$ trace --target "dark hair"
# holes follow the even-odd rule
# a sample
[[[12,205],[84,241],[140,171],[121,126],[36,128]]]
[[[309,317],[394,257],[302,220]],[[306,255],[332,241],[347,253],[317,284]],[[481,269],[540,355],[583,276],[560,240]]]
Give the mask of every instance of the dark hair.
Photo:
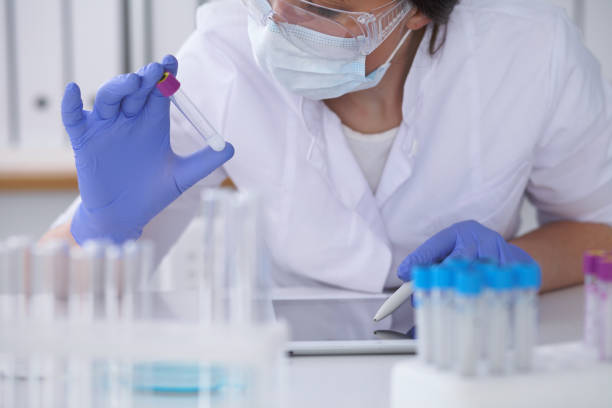
[[[459,0],[411,0],[412,3],[424,14],[432,20],[433,25],[433,29],[429,47],[430,54],[435,54],[445,42],[446,36],[446,24],[448,23],[451,13]],[[444,30],[440,43],[438,39],[442,26]]]

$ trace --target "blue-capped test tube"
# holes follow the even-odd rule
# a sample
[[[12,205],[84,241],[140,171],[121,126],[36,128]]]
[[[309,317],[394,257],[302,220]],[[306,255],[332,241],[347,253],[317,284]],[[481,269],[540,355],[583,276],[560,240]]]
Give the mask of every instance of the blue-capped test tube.
[[[173,74],[169,72],[165,72],[161,80],[157,83],[157,87],[164,96],[169,97],[171,101],[197,132],[214,151],[223,151],[225,147],[225,142],[223,138],[215,129],[197,107],[195,104],[180,87],[180,83]]]
[[[431,268],[426,266],[416,266],[412,268],[412,273],[414,292],[414,303],[417,333],[417,347],[420,358],[427,363],[431,363],[434,361],[433,348],[432,313],[431,298],[432,275]]]
[[[510,267],[501,267],[495,264],[483,264],[481,267],[486,283],[487,288],[485,292],[485,314],[486,318],[485,333],[485,346],[489,373],[498,374],[504,372],[506,365],[506,353],[508,349],[511,332],[512,300],[512,290],[514,285],[513,272]]]
[[[477,365],[480,354],[478,337],[479,333],[478,326],[479,310],[479,306],[481,299],[481,276],[479,272],[471,268],[458,270],[456,277],[456,295],[455,299],[456,309],[456,356],[455,361],[457,370],[461,375],[472,376],[476,374]]]
[[[436,366],[442,369],[446,369],[452,367],[453,349],[454,309],[453,299],[454,297],[454,290],[455,270],[457,266],[440,264],[432,267],[432,280],[431,297],[433,320],[433,337],[434,359]]]
[[[517,289],[514,301],[514,331],[515,367],[519,370],[524,371],[531,370],[533,350],[537,340],[537,293],[541,283],[541,274],[539,266],[533,263],[531,264],[521,264],[513,267]]]

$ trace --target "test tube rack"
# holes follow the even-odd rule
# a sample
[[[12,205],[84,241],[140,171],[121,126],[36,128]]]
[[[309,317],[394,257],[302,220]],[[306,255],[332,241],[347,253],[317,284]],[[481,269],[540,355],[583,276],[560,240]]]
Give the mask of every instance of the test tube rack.
[[[449,371],[442,371],[415,358],[397,363],[392,370],[391,393],[391,408],[402,408],[410,406],[425,408],[452,407],[457,408],[508,408],[573,407],[607,408],[612,407],[612,365],[599,360],[594,351],[587,348],[581,343],[563,343],[536,347],[533,368],[530,372],[515,372],[502,375],[486,375],[482,372],[472,377],[465,377]]]

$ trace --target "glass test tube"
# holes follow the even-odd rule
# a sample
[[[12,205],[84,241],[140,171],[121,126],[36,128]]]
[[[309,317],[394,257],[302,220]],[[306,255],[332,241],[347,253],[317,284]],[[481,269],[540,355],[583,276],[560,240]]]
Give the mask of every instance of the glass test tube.
[[[121,248],[115,245],[108,245],[105,249],[104,293],[104,318],[108,321],[115,321],[119,319],[120,303],[120,286],[121,278],[123,275],[123,257]]]
[[[15,306],[12,281],[12,274],[9,273],[8,262],[8,250],[4,244],[0,242],[0,325],[6,324],[14,319]],[[5,407],[11,407],[16,406],[15,401],[15,371],[14,367],[15,359],[7,352],[0,352],[0,406]]]
[[[90,241],[85,243],[82,247],[72,247],[70,253],[69,286],[69,318],[74,321],[87,322],[94,320],[94,296],[102,294],[101,285],[101,279],[103,279],[104,263],[103,254],[104,246],[96,242]]]
[[[96,297],[99,301],[102,294],[101,282],[103,278],[104,266],[104,260],[103,256],[105,242],[88,241],[81,247],[73,247],[70,251],[69,284],[69,318],[72,322],[85,323],[90,323],[94,321]],[[69,378],[67,391],[67,408],[74,408],[92,405],[92,363],[90,359],[77,356],[70,356],[68,363]]]
[[[68,261],[68,249],[66,243],[62,241],[54,241],[43,244],[34,246],[32,250],[32,266],[30,276],[30,295],[28,309],[30,318],[46,322],[52,322],[56,316],[62,312],[59,310],[60,300],[65,300],[67,292],[67,278],[66,273]]]
[[[251,322],[256,317],[263,320],[266,316],[265,279],[262,275],[260,234],[258,222],[259,212],[257,197],[250,192],[234,192],[224,189],[212,189],[202,192],[202,206],[204,241],[204,269],[199,282],[199,314],[201,323],[242,323]]]
[[[600,297],[598,292],[597,275],[598,265],[605,255],[605,251],[601,250],[586,251],[583,257],[584,289],[584,342],[587,346],[594,347],[598,346],[598,338],[599,326],[598,319],[600,307],[599,304]]]
[[[16,319],[20,320],[26,318],[27,308],[26,296],[27,294],[27,287],[30,265],[31,241],[25,237],[11,237],[5,242],[6,270],[5,281],[8,288],[6,301],[7,311]]]
[[[68,247],[64,241],[53,241],[34,246],[32,250],[32,265],[30,277],[30,293],[28,309],[30,319],[38,324],[43,323],[52,323],[56,318],[64,316],[67,291],[67,283]],[[29,361],[28,384],[29,388],[28,395],[30,406],[43,406],[57,403],[56,398],[61,398],[61,393],[56,393],[56,388],[59,384],[57,363],[53,357],[48,355],[32,355]]]
[[[123,273],[121,281],[121,300],[120,319],[124,321],[130,321],[134,318],[135,308],[135,295],[136,287],[138,284],[138,273],[140,269],[140,247],[136,242],[131,241],[124,244],[123,249]]]
[[[222,151],[225,147],[225,142],[223,138],[214,128],[184,91],[180,88],[181,84],[171,73],[165,72],[161,80],[158,82],[157,87],[164,96],[169,97],[171,101],[177,108],[185,118],[212,149],[216,151]]]
[[[540,268],[535,264],[522,264],[514,267],[515,277],[518,289],[515,291],[514,308],[514,345],[515,351],[514,356],[516,369],[523,371],[530,370],[532,366],[533,353],[533,349],[537,341],[537,292],[541,283]]]
[[[455,272],[453,266],[441,265],[432,267],[432,280],[433,282],[431,290],[432,316],[433,332],[432,330],[434,352],[433,353],[436,366],[442,369],[450,368],[452,364],[452,354],[454,321],[454,310],[453,301],[454,293],[453,289],[454,285]]]
[[[600,326],[599,347],[599,355],[602,360],[612,361],[612,257],[607,257],[598,264],[597,273],[600,298],[600,308],[599,312],[600,318],[598,322]]]
[[[412,270],[412,274],[414,290],[414,304],[417,333],[417,348],[419,356],[425,363],[432,363],[434,359],[432,317],[431,292],[432,280],[432,275],[431,268],[423,266],[415,266]]]
[[[514,283],[513,274],[512,270],[507,267],[499,267],[495,265],[487,265],[484,270],[488,288],[485,293],[486,315],[486,332],[485,336],[487,361],[489,373],[498,374],[505,372],[506,367],[506,354],[509,347],[509,340],[511,336],[512,296],[512,291]]]
[[[481,294],[481,279],[480,274],[472,269],[464,269],[457,273],[455,302],[456,306],[456,350],[455,354],[456,368],[461,375],[468,376],[472,376],[476,374],[477,365],[480,354],[478,335],[478,326],[479,306]]]

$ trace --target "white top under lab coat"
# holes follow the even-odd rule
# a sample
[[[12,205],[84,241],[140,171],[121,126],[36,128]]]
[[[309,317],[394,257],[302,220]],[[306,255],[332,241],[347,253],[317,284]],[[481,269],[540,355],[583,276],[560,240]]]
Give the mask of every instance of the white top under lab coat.
[[[197,212],[200,191],[229,177],[241,189],[259,190],[265,210],[266,239],[272,258],[276,283],[286,285],[319,282],[364,291],[381,291],[386,278],[411,251],[432,235],[458,221],[473,219],[511,239],[517,232],[521,200],[527,195],[537,207],[543,220],[565,219],[612,224],[612,89],[603,79],[598,62],[582,44],[579,33],[561,10],[533,0],[463,0],[452,13],[444,46],[432,57],[428,52],[429,30],[419,49],[404,86],[403,118],[375,195],[371,191],[344,138],[340,119],[321,102],[308,100],[289,93],[259,69],[252,56],[247,31],[247,14],[238,0],[208,2],[197,11],[197,29],[180,49],[178,79],[215,126],[236,148],[235,157],[222,168],[192,188],[152,220],[142,235],[155,241],[161,254],[167,251]],[[184,155],[204,146],[175,111],[172,116],[171,141],[176,152]]]

